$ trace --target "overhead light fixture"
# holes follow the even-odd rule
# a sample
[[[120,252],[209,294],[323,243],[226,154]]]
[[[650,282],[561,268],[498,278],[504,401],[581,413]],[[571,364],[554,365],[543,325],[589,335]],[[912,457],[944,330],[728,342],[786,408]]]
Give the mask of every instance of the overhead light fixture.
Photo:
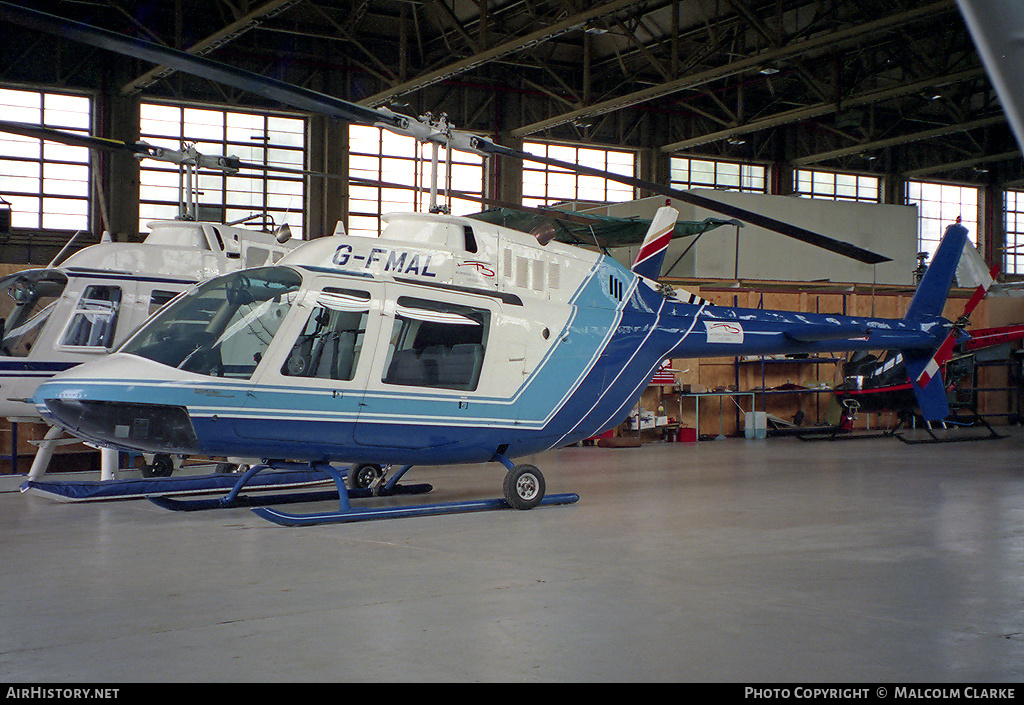
[[[759,73],[762,75],[773,75],[779,73],[780,69],[774,64],[770,64],[764,66],[759,69]]]

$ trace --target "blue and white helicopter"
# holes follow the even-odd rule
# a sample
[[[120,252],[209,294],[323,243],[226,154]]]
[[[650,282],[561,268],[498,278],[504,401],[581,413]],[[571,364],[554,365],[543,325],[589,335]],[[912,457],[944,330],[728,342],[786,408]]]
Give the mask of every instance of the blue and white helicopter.
[[[537,467],[512,460],[591,437],[620,424],[664,358],[901,349],[915,380],[948,335],[962,335],[941,314],[967,234],[961,225],[950,226],[903,319],[880,319],[721,307],[656,283],[677,214],[668,206],[659,210],[631,269],[606,256],[489,223],[439,213],[385,216],[387,226],[379,240],[338,235],[302,244],[274,265],[230,273],[198,285],[160,311],[113,354],[63,373],[40,386],[33,400],[46,420],[96,444],[132,451],[261,458],[221,500],[163,501],[176,509],[239,505],[246,482],[263,470],[307,467],[335,479],[339,510],[298,515],[264,506],[254,510],[282,524],[301,524],[512,506],[519,509],[578,500],[574,494],[546,496],[544,477]],[[342,101],[79,23],[0,2],[5,19],[195,73],[334,117],[377,125],[447,147],[540,162],[615,179],[773,229],[842,254],[877,263],[885,258],[795,227],[654,184],[512,150],[480,137],[455,132],[442,122],[415,119]],[[363,495],[402,492],[398,482],[413,465],[499,463],[507,469],[500,501],[354,509],[348,500]],[[915,389],[926,417],[943,418],[949,414],[940,378]],[[350,464],[349,485],[335,463]],[[390,478],[382,468],[400,467]]]
[[[341,498],[340,511],[301,516],[260,507],[262,515],[282,523],[349,521],[383,510],[354,510],[335,462],[352,463],[356,472],[391,464],[403,468],[378,489],[388,494],[411,466],[499,462],[507,468],[503,500],[515,508],[531,508],[544,500],[545,482],[538,468],[510,460],[594,436],[621,423],[658,365],[666,358],[901,348],[907,360],[923,369],[952,327],[940,314],[967,231],[951,225],[903,320],[889,320],[721,307],[660,288],[655,280],[675,213],[663,207],[632,271],[606,256],[554,243],[541,245],[525,234],[446,215],[391,216],[381,239],[329,236],[299,247],[274,266],[236,272],[207,281],[167,306],[110,356],[63,373],[40,386],[34,399],[45,419],[83,438],[127,450],[207,456],[258,456],[265,461],[248,472],[306,462],[335,478]],[[927,416],[944,419],[948,413],[941,377],[915,390]]]

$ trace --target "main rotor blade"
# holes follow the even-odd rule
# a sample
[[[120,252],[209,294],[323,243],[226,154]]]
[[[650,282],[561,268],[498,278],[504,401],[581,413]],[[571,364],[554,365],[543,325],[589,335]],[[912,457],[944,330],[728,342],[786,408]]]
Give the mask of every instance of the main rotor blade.
[[[657,183],[546,157],[542,157],[526,152],[514,152],[511,156],[557,167],[584,174],[602,177],[695,205],[772,231],[867,264],[878,264],[892,259],[851,244],[822,235],[792,224],[690,192],[671,188]]]
[[[23,123],[0,120],[0,132],[18,135],[31,138],[57,142],[67,145],[107,151],[118,151],[125,150],[135,153],[147,153],[151,150],[149,146],[140,144],[130,144],[120,140],[110,139],[75,133]]]
[[[206,78],[295,107],[362,124],[384,124],[402,128],[406,117],[389,112],[365,107],[283,82],[275,79],[232,67],[215,61],[143,40],[133,38],[83,23],[0,1],[3,19],[20,25],[133,57],[168,66],[180,71]]]
[[[412,119],[392,112],[365,107],[201,57],[75,21],[0,1],[3,18],[20,25],[155,63],[167,65],[180,71],[206,78],[301,109],[357,123],[407,130]],[[689,192],[670,188],[653,182],[507,148],[480,137],[470,136],[468,140],[474,150],[552,165],[573,172],[601,177],[679,200],[741,220],[867,264],[878,264],[892,259],[848,243],[833,239],[791,224]]]

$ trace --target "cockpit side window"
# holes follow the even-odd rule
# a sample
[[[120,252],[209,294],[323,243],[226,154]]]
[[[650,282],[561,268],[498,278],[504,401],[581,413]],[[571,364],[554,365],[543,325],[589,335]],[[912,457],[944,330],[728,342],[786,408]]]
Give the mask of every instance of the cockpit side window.
[[[237,272],[208,281],[165,307],[122,346],[121,351],[141,356],[163,364],[199,374],[240,379],[250,379],[291,307],[301,284],[301,277],[291,269],[273,267]]]
[[[31,270],[8,277],[0,282],[0,327],[2,331],[2,341],[0,345],[0,355],[22,357],[28,356],[68,282],[64,275],[56,272],[39,270]]]
[[[490,314],[489,310],[467,306],[405,297],[398,297],[395,322],[384,370],[383,382],[389,384],[442,388],[472,391],[477,387],[487,342]]]
[[[369,292],[327,288],[317,296],[317,302],[281,370],[283,375],[300,377],[339,380],[353,380],[363,344],[369,313]]]
[[[122,294],[120,287],[103,285],[89,285],[84,291],[62,341],[65,346],[99,347],[108,348],[113,344]]]

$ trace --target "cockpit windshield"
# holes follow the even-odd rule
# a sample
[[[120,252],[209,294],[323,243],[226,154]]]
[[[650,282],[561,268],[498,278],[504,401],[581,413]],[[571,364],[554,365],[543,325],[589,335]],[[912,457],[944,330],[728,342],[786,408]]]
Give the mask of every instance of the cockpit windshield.
[[[270,267],[233,273],[208,281],[162,310],[121,347],[120,351],[140,356],[178,369],[212,376],[247,379],[251,377],[298,294],[302,279],[299,274],[288,268]]]
[[[40,269],[23,271],[0,280],[0,327],[2,331],[2,342],[0,346],[0,354],[7,356],[27,357],[67,284],[67,277],[59,271]]]

